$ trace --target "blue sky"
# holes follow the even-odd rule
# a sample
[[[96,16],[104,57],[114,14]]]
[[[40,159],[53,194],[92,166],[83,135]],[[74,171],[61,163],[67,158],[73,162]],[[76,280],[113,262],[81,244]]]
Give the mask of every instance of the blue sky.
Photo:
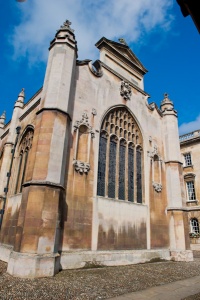
[[[133,51],[149,71],[145,76],[145,91],[152,95],[148,102],[156,102],[159,106],[164,93],[168,93],[178,112],[180,130],[181,134],[200,128],[200,111],[199,107],[200,93],[199,75],[200,57],[200,36],[190,17],[184,18],[181,13],[178,5],[175,0],[89,0],[30,0],[20,3],[15,0],[2,1],[0,13],[0,64],[1,68],[0,81],[0,114],[6,109],[6,122],[11,119],[13,106],[21,89],[25,87],[26,101],[43,85],[49,43],[59,26],[67,19],[71,20],[78,41],[79,59],[98,59],[98,52],[93,45],[103,36],[116,41],[121,37],[125,39]]]

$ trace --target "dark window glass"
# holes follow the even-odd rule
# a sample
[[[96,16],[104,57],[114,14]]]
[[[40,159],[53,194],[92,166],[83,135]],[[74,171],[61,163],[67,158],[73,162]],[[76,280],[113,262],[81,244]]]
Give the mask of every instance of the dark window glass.
[[[193,233],[198,233],[199,235],[199,224],[198,219],[194,218],[193,218],[191,219],[190,220],[190,232]]]
[[[134,201],[134,150],[132,148],[128,148],[128,201]]]
[[[136,160],[137,166],[137,201],[138,203],[142,203],[142,179],[141,168],[142,170],[141,165],[141,152],[138,148],[137,150]]]
[[[120,144],[119,155],[119,187],[118,198],[122,200],[125,200],[125,157],[126,149],[124,145]]]
[[[98,176],[97,191],[97,195],[101,196],[105,196],[105,181],[106,163],[106,156],[107,140],[105,137],[101,136],[100,138],[99,153],[98,171]]]
[[[22,176],[21,184],[20,188],[20,192],[22,192],[22,186],[24,182],[26,170],[27,168],[28,153],[28,151],[25,151],[24,156],[23,154],[24,158],[23,157],[24,161],[24,164]]]
[[[113,138],[112,140],[111,138],[110,145],[109,162],[109,169],[108,186],[108,197],[113,198],[115,198],[115,188],[116,170],[116,143]]]

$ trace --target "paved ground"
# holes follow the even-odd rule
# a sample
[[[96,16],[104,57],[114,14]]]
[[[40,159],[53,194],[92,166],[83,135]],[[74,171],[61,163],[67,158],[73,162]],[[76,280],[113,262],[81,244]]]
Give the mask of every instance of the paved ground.
[[[194,299],[200,299],[196,297],[200,295],[195,295],[198,291],[200,294],[200,276],[196,276],[191,278],[190,278],[159,286],[149,288],[142,291],[135,292],[131,293],[125,295],[112,298],[109,299],[112,300],[144,300],[148,299],[153,300],[167,300]],[[191,294],[195,294],[192,296],[191,298]],[[186,296],[190,296],[187,299]]]
[[[6,264],[0,261],[0,299],[7,300],[17,300],[30,299],[47,300],[52,299],[57,300],[96,300],[112,298],[124,294],[123,298],[118,298],[118,300],[132,299],[163,299],[175,300],[171,296],[177,293],[173,291],[170,295],[170,285],[167,286],[166,284],[190,278],[184,282],[175,284],[180,284],[188,292],[175,299],[180,299],[195,300],[200,299],[200,284],[200,258],[196,258],[194,262],[187,263],[181,262],[162,262],[116,267],[109,267],[94,269],[66,270],[61,272],[52,278],[32,279],[21,279],[12,277],[6,273]],[[157,286],[161,292],[165,290],[165,297],[159,298],[158,292],[156,296],[156,287],[150,292],[149,288]],[[144,292],[147,292],[145,298],[138,297]],[[140,291],[140,295],[136,293],[127,295],[129,293],[136,292]],[[198,295],[186,298],[186,296],[194,294]],[[132,297],[137,295],[137,298]],[[154,296],[158,298],[151,298]]]

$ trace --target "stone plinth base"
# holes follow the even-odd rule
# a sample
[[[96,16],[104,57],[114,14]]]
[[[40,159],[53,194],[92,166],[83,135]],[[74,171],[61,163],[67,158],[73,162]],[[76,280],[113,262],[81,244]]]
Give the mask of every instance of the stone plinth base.
[[[0,244],[0,260],[1,260],[8,263],[10,255],[10,254],[12,251],[13,247],[8,245]]]
[[[62,252],[60,262],[62,269],[72,269],[88,267],[101,266],[116,266],[133,264],[149,262],[150,261],[162,259],[167,260],[171,260],[169,250],[162,249],[164,250],[132,250],[110,251],[77,251],[69,252],[71,251]]]
[[[184,261],[186,262],[193,261],[193,254],[192,250],[172,250],[171,252],[170,250],[171,258],[172,260],[177,261]]]
[[[31,278],[48,277],[53,276],[57,273],[59,272],[60,266],[59,262],[60,258],[59,254],[48,254],[42,255],[22,253],[15,252],[11,252],[9,262],[8,260],[8,265],[7,272],[11,275],[18,277],[27,278]]]

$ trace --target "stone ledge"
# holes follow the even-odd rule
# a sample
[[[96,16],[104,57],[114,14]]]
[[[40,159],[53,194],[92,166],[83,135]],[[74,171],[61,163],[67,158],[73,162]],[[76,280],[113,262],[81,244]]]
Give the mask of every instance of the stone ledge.
[[[148,262],[155,259],[158,260],[171,260],[169,249],[159,249],[157,250],[137,250],[105,251],[70,251],[62,252],[60,262],[62,269],[72,269],[83,268],[89,266],[115,266],[128,265]]]

